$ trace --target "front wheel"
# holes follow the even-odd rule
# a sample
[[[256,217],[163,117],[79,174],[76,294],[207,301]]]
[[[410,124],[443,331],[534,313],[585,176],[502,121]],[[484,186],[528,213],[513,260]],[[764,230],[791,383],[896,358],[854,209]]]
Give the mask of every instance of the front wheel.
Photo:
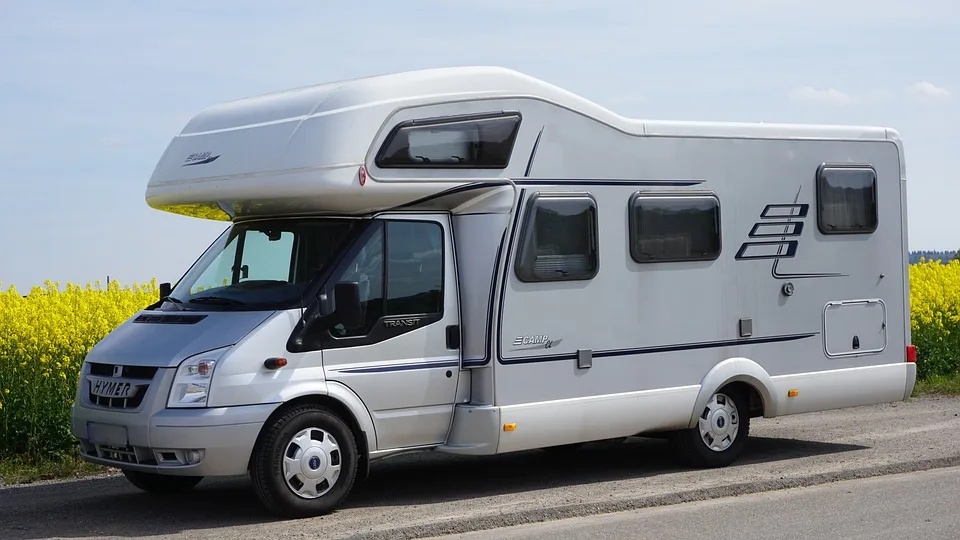
[[[149,493],[165,495],[170,494],[174,494],[188,491],[194,487],[202,480],[203,476],[185,476],[165,475],[129,470],[123,470],[122,472],[129,482],[139,489]]]
[[[356,477],[358,454],[356,443],[349,427],[333,413],[321,406],[305,405],[292,408],[280,416],[268,429],[255,449],[250,475],[258,497],[270,512],[281,517],[299,518],[323,515],[334,511],[351,491]]]
[[[696,427],[674,433],[670,438],[674,447],[685,460],[698,467],[723,467],[729,465],[740,456],[749,434],[750,420],[747,398],[741,392],[721,390],[710,398],[702,410]]]

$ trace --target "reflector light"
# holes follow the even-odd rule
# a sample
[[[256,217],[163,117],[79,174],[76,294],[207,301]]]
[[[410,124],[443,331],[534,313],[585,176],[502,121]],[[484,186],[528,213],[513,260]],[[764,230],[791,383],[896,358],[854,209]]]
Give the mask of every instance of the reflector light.
[[[911,344],[906,346],[906,361],[912,363],[916,363],[916,349],[915,345]]]
[[[361,165],[359,169],[359,182],[361,186],[364,186],[367,178],[367,173],[364,165]]]

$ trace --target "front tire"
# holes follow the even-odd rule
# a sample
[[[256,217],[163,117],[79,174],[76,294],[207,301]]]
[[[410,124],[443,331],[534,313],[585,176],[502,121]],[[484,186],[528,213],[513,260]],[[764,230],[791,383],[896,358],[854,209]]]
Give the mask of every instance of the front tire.
[[[748,437],[750,427],[749,404],[744,393],[731,389],[722,389],[711,397],[700,412],[697,427],[672,434],[671,443],[684,460],[694,466],[705,468],[725,467],[734,462],[741,454]]]
[[[313,517],[330,513],[348,496],[356,479],[358,456],[357,446],[352,432],[345,423],[328,409],[313,405],[296,406],[283,413],[266,431],[255,449],[250,474],[257,496],[270,512],[280,517],[293,518]]]
[[[180,493],[191,490],[194,487],[202,480],[203,476],[182,476],[166,475],[129,470],[123,470],[122,473],[131,484],[143,491],[154,494],[167,495]]]

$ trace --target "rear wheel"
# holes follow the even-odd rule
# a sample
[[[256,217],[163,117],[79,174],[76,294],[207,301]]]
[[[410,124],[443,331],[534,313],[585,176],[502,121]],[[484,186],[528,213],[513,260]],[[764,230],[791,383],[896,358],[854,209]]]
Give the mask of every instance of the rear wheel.
[[[202,480],[203,476],[180,476],[166,475],[128,470],[123,470],[122,472],[129,482],[138,488],[146,492],[157,494],[174,494],[184,492],[193,488]]]
[[[700,412],[697,427],[673,433],[671,439],[672,444],[686,461],[698,467],[723,467],[729,465],[740,456],[749,434],[750,421],[747,397],[735,389],[725,388],[713,395]]]
[[[271,513],[282,517],[299,518],[323,515],[334,511],[351,491],[356,477],[358,458],[358,451],[352,432],[346,424],[328,409],[313,405],[301,405],[284,412],[263,435],[255,450],[250,475],[258,497]]]

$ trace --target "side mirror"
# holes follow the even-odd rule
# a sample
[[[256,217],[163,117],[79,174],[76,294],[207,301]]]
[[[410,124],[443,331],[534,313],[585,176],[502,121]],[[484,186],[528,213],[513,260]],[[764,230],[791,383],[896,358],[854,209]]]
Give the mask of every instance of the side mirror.
[[[359,283],[355,282],[340,282],[335,284],[334,291],[335,313],[336,319],[347,328],[358,328],[363,326],[364,322],[364,316],[361,308]]]
[[[168,282],[164,282],[159,285],[159,297],[164,298],[170,295],[172,290],[172,285]]]

